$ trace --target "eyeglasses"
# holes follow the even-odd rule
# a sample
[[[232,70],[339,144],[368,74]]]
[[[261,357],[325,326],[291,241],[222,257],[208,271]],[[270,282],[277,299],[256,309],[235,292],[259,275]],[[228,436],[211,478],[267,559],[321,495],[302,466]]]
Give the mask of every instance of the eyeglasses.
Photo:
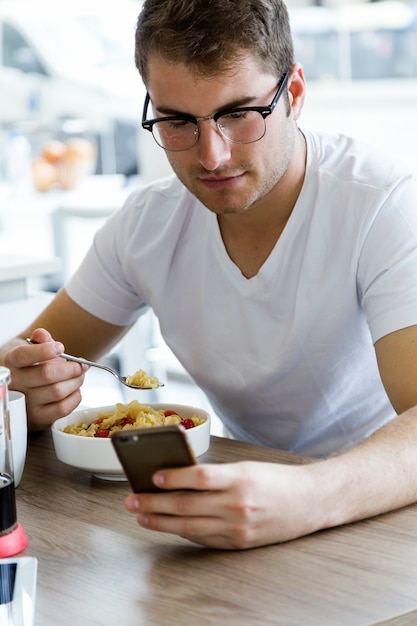
[[[190,149],[197,143],[199,135],[199,122],[213,119],[218,129],[227,140],[238,144],[248,144],[258,141],[265,135],[266,129],[265,119],[273,112],[286,86],[290,72],[289,70],[283,74],[274,98],[269,106],[247,107],[242,107],[230,109],[224,109],[212,115],[203,117],[196,117],[189,115],[183,115],[163,117],[147,120],[146,116],[150,100],[149,94],[146,95],[142,117],[142,127],[152,133],[154,139],[159,146],[168,151],[182,151]]]

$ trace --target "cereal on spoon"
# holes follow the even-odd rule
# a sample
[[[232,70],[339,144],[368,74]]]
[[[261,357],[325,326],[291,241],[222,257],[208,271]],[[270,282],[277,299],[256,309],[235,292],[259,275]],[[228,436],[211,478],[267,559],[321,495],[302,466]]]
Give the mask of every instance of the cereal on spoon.
[[[126,383],[130,385],[134,385],[136,386],[150,388],[150,389],[157,388],[161,385],[158,378],[154,376],[149,376],[145,370],[141,369],[137,371],[132,375],[126,376]]]

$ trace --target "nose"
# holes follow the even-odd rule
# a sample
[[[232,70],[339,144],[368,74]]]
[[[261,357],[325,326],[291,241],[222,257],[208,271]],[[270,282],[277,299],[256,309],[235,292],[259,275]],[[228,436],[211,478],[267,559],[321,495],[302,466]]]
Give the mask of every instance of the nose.
[[[199,135],[197,144],[198,156],[200,162],[206,170],[211,171],[215,170],[229,160],[231,156],[231,144],[222,134],[213,120],[205,120],[199,122]]]

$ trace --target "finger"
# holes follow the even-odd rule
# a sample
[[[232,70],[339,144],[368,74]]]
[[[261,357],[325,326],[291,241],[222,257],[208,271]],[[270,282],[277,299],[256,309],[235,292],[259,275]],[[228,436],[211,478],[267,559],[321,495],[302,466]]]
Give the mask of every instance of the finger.
[[[84,371],[81,374],[46,384],[43,376],[40,381],[33,380],[31,375],[28,375],[25,380],[26,386],[28,383],[28,378],[30,378],[29,383],[35,386],[25,389],[28,419],[31,428],[34,429],[42,428],[50,425],[53,421],[70,413],[78,406],[81,401],[81,387],[84,381]],[[47,364],[29,368],[27,368],[33,370],[44,368]]]
[[[74,388],[80,385],[84,380],[85,370],[82,365],[75,363],[70,363],[62,359],[55,359],[31,364],[27,367],[11,368],[12,374],[12,386],[17,389],[26,390],[32,390],[40,387],[45,388],[50,388],[50,393],[54,394],[57,390],[53,388],[61,383],[67,383],[72,384]],[[54,395],[46,399],[49,401],[54,401]]]
[[[131,512],[136,514],[157,515],[177,517],[210,517],[215,518],[226,517],[233,517],[232,508],[227,505],[228,497],[227,492],[203,491],[177,490],[175,491],[153,493],[131,494],[126,498],[125,503],[126,508]]]
[[[61,355],[64,351],[64,345],[60,342],[52,341],[38,344],[28,344],[26,343],[18,346],[5,355],[5,362],[8,367],[22,368],[34,365],[34,364],[55,359]]]
[[[146,494],[137,495],[132,493],[125,499],[125,505],[128,511],[135,513],[139,524],[144,527],[162,532],[166,532],[183,536],[200,536],[208,534],[218,534],[224,523],[218,513],[223,509],[217,493],[182,491],[176,491],[168,493]]]
[[[23,378],[26,389],[36,394],[40,392],[43,394],[45,403],[53,402],[61,399],[72,392],[83,384],[85,379],[85,372],[82,366],[77,363],[68,363],[60,359],[53,361],[49,361],[35,365],[18,371],[16,375]]]
[[[202,464],[204,463],[193,466],[188,466],[183,468],[167,469],[159,470],[154,474],[153,479],[155,485],[162,489],[171,490],[181,490],[188,489],[202,491],[222,491],[232,488],[236,481],[240,479],[241,473],[239,463],[229,464]]]
[[[191,518],[180,517],[165,515],[137,514],[137,521],[140,526],[146,529],[180,536],[184,538],[203,545],[211,545],[216,548],[221,545],[225,546],[230,543],[229,534],[226,532],[224,522],[218,518],[207,517]]]
[[[52,336],[48,331],[43,328],[36,328],[32,333],[30,339],[35,343],[42,343],[54,341]]]
[[[197,513],[191,516],[181,515],[172,515],[140,512],[136,514],[137,521],[140,526],[149,530],[177,535],[196,543],[210,547],[224,549],[244,549],[258,545],[260,534],[260,524],[255,520],[251,522],[245,518],[217,515],[212,512],[223,510],[221,504],[217,505],[216,501],[207,494],[199,493],[196,502],[200,511],[211,511],[208,515]],[[207,500],[204,505],[202,499]]]
[[[32,366],[12,370],[12,388],[25,392],[29,426],[33,429],[42,428],[49,425],[58,418],[67,415],[77,407],[81,400],[81,394],[80,387],[84,384],[85,374],[83,367],[77,363],[69,363],[62,359],[55,359]]]
[[[140,513],[136,517],[139,525],[148,530],[173,534],[198,544],[217,549],[241,550],[264,545],[266,537],[262,534],[260,525],[244,523],[234,523],[219,517],[194,517],[188,518],[165,515],[145,514]],[[270,543],[274,543],[280,540],[271,535]]]
[[[62,399],[61,401],[47,404],[36,404],[31,401],[27,402],[28,424],[30,430],[42,430],[45,428],[50,426],[55,420],[68,415],[78,407],[82,399],[81,392],[79,388],[71,394]]]

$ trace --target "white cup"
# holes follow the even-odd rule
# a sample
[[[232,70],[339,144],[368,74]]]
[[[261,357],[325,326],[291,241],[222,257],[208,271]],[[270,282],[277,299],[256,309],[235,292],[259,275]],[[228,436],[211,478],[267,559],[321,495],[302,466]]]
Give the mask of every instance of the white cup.
[[[27,418],[25,397],[23,393],[9,390],[8,394],[10,418],[11,436],[12,449],[14,473],[14,483],[16,488],[21,480],[25,463],[27,447],[27,436],[28,432],[27,425]]]

